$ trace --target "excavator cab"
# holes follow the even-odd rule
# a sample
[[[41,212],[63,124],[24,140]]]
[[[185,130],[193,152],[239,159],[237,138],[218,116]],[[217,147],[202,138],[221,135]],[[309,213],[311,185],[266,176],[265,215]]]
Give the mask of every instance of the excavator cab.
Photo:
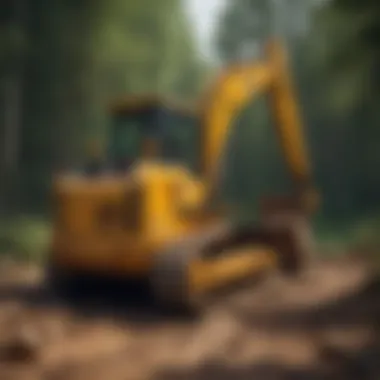
[[[194,111],[189,108],[158,97],[145,97],[131,98],[120,101],[112,106],[110,112],[110,126],[108,132],[106,154],[107,168],[115,173],[127,172],[136,161],[149,160],[154,160],[169,163],[180,163],[195,170],[197,158],[195,143],[197,136],[197,130],[198,118]]]

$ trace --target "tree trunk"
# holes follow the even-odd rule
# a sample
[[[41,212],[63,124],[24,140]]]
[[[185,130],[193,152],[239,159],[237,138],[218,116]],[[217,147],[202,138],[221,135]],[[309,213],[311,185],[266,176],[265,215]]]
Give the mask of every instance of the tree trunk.
[[[21,132],[22,114],[23,76],[23,56],[20,47],[16,47],[17,51],[13,61],[11,57],[10,69],[5,75],[3,82],[2,92],[3,98],[3,123],[0,150],[0,212],[9,207],[13,200],[9,198],[12,189],[15,184],[15,180],[17,176],[19,153]],[[25,28],[27,11],[26,6],[26,0],[15,0],[12,4],[12,16],[10,23],[15,25],[15,28],[22,32]]]

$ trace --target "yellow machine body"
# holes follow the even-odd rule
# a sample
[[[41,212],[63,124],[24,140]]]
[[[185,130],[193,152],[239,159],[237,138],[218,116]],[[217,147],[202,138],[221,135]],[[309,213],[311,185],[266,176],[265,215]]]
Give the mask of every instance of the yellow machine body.
[[[57,179],[56,185],[57,205],[57,213],[55,235],[53,244],[56,260],[62,265],[80,269],[134,275],[141,275],[148,272],[154,254],[164,249],[165,245],[184,235],[201,228],[207,220],[198,220],[187,213],[201,204],[203,197],[203,185],[190,175],[183,167],[146,161],[136,165],[125,177],[103,177],[90,179],[81,177],[73,178],[65,177]]]

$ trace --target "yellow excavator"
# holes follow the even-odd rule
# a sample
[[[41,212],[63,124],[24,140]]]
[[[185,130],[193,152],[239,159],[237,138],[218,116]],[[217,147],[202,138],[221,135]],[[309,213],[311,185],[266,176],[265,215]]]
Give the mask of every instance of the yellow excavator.
[[[198,111],[155,96],[140,96],[119,100],[110,107],[111,125],[105,158],[92,161],[83,173],[58,175],[54,182],[55,210],[54,231],[47,270],[49,282],[59,292],[74,287],[78,278],[87,275],[109,278],[146,279],[156,300],[160,305],[171,308],[198,309],[201,300],[212,291],[273,268],[282,268],[285,273],[296,274],[303,270],[312,252],[312,235],[309,220],[317,205],[318,198],[312,182],[310,167],[284,50],[280,43],[271,40],[266,49],[266,58],[261,62],[235,65],[225,68]],[[234,119],[247,103],[263,93],[269,96],[278,136],[294,185],[294,192],[281,197],[260,200],[260,221],[254,225],[237,225],[229,220],[228,212],[218,200],[218,183],[221,160]],[[189,150],[189,136],[194,132],[197,147]]]

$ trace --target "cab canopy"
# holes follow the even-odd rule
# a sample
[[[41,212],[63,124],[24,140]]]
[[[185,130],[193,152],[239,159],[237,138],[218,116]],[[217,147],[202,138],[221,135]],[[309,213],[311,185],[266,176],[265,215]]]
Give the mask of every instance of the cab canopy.
[[[146,110],[159,109],[165,109],[170,110],[173,112],[185,115],[191,115],[195,116],[195,108],[189,105],[175,99],[153,94],[148,95],[142,95],[128,96],[120,98],[110,104],[109,108],[110,114],[121,114],[139,112]]]
[[[195,109],[181,102],[156,95],[141,95],[121,98],[111,104],[109,108],[110,124],[108,143],[108,156],[113,161],[133,161],[145,155],[150,149],[150,156],[154,155],[158,159],[192,162],[196,161],[197,150],[194,145],[199,138],[198,133],[198,119]]]

